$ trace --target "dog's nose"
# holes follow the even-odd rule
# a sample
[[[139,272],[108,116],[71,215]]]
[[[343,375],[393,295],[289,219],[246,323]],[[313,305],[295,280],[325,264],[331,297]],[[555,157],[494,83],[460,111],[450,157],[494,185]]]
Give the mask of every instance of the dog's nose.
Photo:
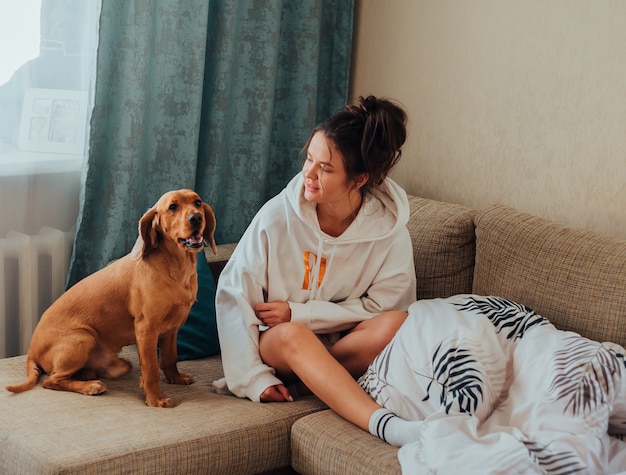
[[[187,218],[191,225],[195,226],[193,227],[198,227],[202,223],[203,217],[200,213],[192,213]]]

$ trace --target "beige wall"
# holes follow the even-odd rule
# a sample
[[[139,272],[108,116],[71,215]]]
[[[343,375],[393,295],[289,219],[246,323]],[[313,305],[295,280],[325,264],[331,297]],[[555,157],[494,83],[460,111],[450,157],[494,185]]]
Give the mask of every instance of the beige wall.
[[[392,175],[411,194],[479,207],[499,202],[571,226],[585,228],[626,239],[626,0],[357,0],[351,96],[374,94],[398,99],[407,108],[410,120],[409,135],[402,160]]]

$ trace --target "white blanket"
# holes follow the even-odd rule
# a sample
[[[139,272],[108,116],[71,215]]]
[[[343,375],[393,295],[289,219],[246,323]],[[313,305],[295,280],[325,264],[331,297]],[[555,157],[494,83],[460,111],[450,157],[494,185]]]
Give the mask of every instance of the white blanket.
[[[422,421],[423,427],[419,439],[402,447],[398,455],[404,474],[573,474],[614,474],[626,471],[626,444],[623,440],[626,429],[626,370],[623,348],[615,344],[594,342],[575,333],[558,330],[545,319],[528,308],[506,299],[473,295],[459,295],[451,298],[419,301],[410,306],[408,318],[389,345],[379,354],[358,382],[377,402],[403,418]]]

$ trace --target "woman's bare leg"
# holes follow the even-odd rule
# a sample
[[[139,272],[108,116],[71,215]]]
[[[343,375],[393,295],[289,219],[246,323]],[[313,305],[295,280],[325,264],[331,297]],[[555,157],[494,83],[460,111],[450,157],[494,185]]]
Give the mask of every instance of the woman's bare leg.
[[[281,376],[294,374],[322,401],[342,417],[366,431],[372,414],[381,407],[360,387],[349,372],[335,359],[312,331],[302,324],[293,322],[278,325],[264,332],[260,340],[260,355],[265,363],[275,368]]]
[[[360,377],[367,369],[373,360],[385,347],[395,335],[407,317],[407,312],[399,311],[389,311],[372,318],[361,322],[352,329],[349,333],[334,344],[330,350],[331,354],[347,369],[354,378]]]
[[[269,365],[275,368],[282,377],[295,375],[320,399],[339,415],[348,421],[395,446],[399,447],[418,438],[422,430],[421,421],[405,421],[379,405],[361,388],[347,369],[330,353],[313,332],[304,325],[299,323],[290,322],[278,325],[264,332],[260,340],[260,353],[263,360]],[[391,339],[397,330],[406,317],[406,312],[388,312],[392,315],[388,321],[379,320],[373,324],[362,327],[343,338],[353,337],[350,342],[337,350],[339,356],[355,362],[354,369],[364,363],[360,358],[351,359],[350,354],[361,338],[365,338],[373,330],[377,330],[379,338],[374,337],[368,342],[386,346],[385,338]],[[378,351],[365,359],[371,361]],[[384,327],[391,333],[383,335]]]

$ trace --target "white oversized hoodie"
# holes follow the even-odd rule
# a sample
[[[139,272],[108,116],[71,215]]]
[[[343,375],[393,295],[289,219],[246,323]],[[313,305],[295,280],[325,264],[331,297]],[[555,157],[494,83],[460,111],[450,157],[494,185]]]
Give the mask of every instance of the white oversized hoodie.
[[[342,235],[333,237],[323,232],[318,223],[315,204],[304,200],[302,174],[297,174],[285,189],[261,208],[245,232],[219,278],[216,297],[216,315],[224,372],[228,389],[238,397],[245,397],[258,402],[261,394],[268,387],[282,383],[275,375],[274,369],[263,363],[259,354],[259,327],[263,323],[254,315],[253,306],[259,302],[288,301],[291,309],[291,320],[304,323],[314,332],[320,334],[337,332],[352,328],[356,324],[387,310],[397,309],[404,310],[416,299],[415,278],[411,240],[407,228],[409,209],[406,193],[389,178],[365,199],[356,218]]]

